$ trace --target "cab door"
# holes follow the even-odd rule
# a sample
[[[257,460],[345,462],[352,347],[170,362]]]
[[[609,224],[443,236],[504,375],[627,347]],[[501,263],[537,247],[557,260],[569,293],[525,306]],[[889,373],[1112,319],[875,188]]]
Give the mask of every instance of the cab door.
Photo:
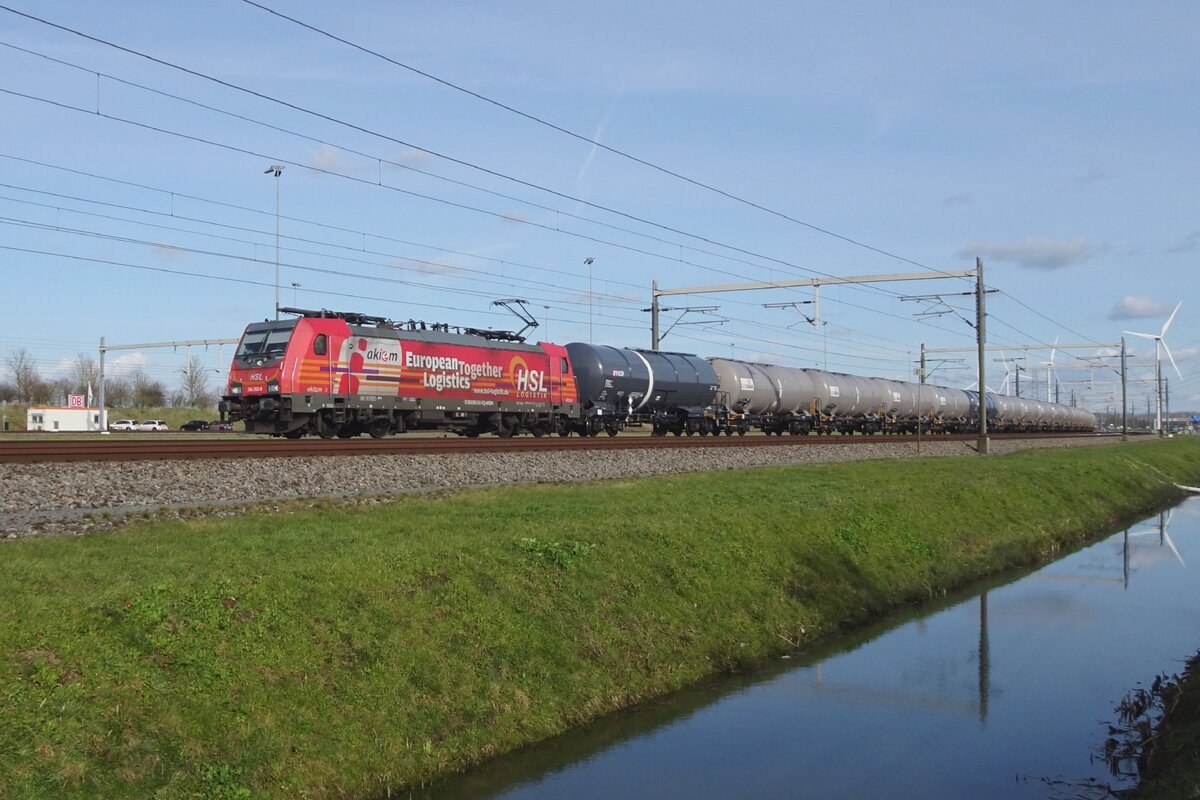
[[[577,403],[578,397],[575,379],[565,347],[546,343],[541,343],[548,360],[549,386],[550,403],[556,406],[570,405]]]

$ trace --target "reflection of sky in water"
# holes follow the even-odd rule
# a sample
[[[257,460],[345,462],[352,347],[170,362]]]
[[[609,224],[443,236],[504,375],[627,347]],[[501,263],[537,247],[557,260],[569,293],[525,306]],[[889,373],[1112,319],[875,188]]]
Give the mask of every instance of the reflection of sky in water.
[[[803,656],[767,668],[752,684],[745,676],[668,701],[682,706],[622,715],[430,790],[426,797],[579,798],[1043,798],[1082,795],[1038,779],[1112,781],[1102,760],[1092,762],[1119,700],[1136,685],[1148,685],[1159,672],[1177,673],[1200,639],[1200,582],[1185,564],[1200,563],[1200,498],[1193,498],[1168,516],[1156,514],[1129,528],[1127,553],[1123,531],[1023,578],[878,635],[871,641],[806,665]]]

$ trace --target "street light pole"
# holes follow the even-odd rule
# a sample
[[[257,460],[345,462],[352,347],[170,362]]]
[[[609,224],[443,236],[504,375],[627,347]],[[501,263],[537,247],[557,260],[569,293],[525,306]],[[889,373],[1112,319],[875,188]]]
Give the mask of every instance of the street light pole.
[[[280,210],[280,183],[279,179],[285,165],[274,164],[265,169],[263,174],[272,174],[276,179],[276,194],[275,267],[275,319],[279,320],[280,310],[280,236],[279,232]]]
[[[588,285],[589,325],[589,344],[594,343],[593,337],[592,316],[593,297],[592,286],[592,265],[595,260],[591,257],[587,257],[584,262],[588,269],[588,277],[589,281]]]

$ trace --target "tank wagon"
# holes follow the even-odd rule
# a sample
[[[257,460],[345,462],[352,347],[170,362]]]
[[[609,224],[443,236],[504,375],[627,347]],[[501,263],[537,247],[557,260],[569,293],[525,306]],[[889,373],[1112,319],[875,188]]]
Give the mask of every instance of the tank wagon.
[[[470,438],[482,434],[616,435],[630,424],[649,425],[653,435],[741,435],[753,429],[776,435],[971,432],[979,427],[980,393],[939,386],[687,354],[578,343],[526,343],[517,334],[405,323],[353,313],[283,309],[299,317],[252,324],[246,329],[233,360],[223,408],[249,432],[297,438],[308,433],[331,439],[367,433],[375,437],[421,429],[447,430]],[[1095,431],[1095,416],[1083,409],[985,392],[983,406],[991,431]]]
[[[592,436],[602,430],[614,436],[630,421],[649,423],[654,434],[708,433],[711,428],[706,419],[713,413],[714,397],[717,390],[717,377],[712,364],[705,359],[689,354],[621,348],[583,343],[568,343],[566,347],[577,383],[585,421],[582,426]]]

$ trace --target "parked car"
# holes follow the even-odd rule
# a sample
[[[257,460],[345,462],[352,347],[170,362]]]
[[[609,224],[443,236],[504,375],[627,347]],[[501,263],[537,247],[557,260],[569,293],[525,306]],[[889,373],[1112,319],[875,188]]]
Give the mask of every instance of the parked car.
[[[133,431],[138,429],[138,422],[131,419],[121,419],[111,423],[110,423],[108,427],[110,431]]]
[[[233,428],[232,422],[215,420],[208,424],[207,430],[215,432],[231,432]]]
[[[136,430],[141,431],[169,431],[169,426],[162,420],[146,420],[137,424]]]
[[[209,430],[209,422],[205,420],[191,420],[180,425],[180,431],[204,431]]]

